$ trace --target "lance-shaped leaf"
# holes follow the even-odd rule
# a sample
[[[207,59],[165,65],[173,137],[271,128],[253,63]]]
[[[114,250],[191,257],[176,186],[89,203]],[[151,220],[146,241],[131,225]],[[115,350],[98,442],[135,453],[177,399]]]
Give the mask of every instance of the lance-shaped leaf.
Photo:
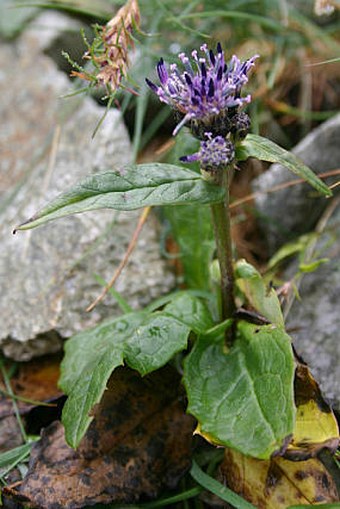
[[[117,171],[111,171],[90,176],[67,191],[58,196],[31,218],[19,226],[17,230],[30,229],[55,219],[66,216],[87,211],[105,208],[110,208],[118,210],[132,210],[148,206],[189,204],[194,203],[206,204],[218,202],[223,199],[224,191],[221,187],[208,183],[202,179],[200,175],[189,169],[168,164],[153,163],[151,164],[132,165]]]
[[[314,172],[292,153],[287,151],[270,140],[254,134],[248,134],[246,138],[238,145],[236,154],[237,160],[245,160],[250,157],[258,158],[257,159],[274,163],[278,163],[284,166],[314,187],[318,191],[326,196],[331,196],[332,194],[331,190],[314,174]]]
[[[189,402],[188,411],[198,419],[198,432],[211,442],[236,449],[247,455],[263,459],[269,458],[273,452],[277,452],[283,447],[293,431],[295,414],[293,387],[295,365],[289,337],[282,328],[275,325],[257,326],[244,321],[239,321],[236,342],[229,352],[225,353],[223,342],[206,341],[204,337],[200,338],[185,362],[184,380]]]
[[[118,318],[108,320],[93,328],[75,335],[66,343],[64,359],[61,368],[60,386],[68,396],[63,412],[63,421],[67,441],[71,446],[76,447],[84,435],[92,419],[90,412],[94,405],[99,402],[105,390],[109,378],[114,369],[125,363],[132,368],[138,371],[141,375],[145,375],[160,368],[168,362],[174,354],[186,348],[190,330],[199,331],[210,329],[212,322],[209,311],[197,298],[189,294],[182,294],[177,297],[162,310],[153,313],[139,312],[130,313]]]

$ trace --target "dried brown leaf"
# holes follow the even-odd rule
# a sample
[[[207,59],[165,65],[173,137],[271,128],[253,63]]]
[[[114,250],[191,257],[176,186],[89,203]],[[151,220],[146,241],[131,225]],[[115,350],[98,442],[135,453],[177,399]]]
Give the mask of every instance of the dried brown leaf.
[[[161,490],[175,487],[179,479],[190,466],[192,432],[194,426],[193,419],[184,413],[184,406],[179,398],[179,376],[171,370],[166,368],[142,379],[136,372],[125,368],[116,370],[110,380],[109,386],[102,401],[95,410],[95,417],[77,452],[66,445],[62,424],[56,421],[43,432],[41,440],[33,448],[28,473],[20,487],[16,489],[9,487],[5,491],[11,498],[36,508],[47,509],[57,508],[74,509],[97,503],[130,503],[138,501],[141,497],[152,498],[158,496]]]
[[[25,414],[35,406],[34,402],[46,402],[58,398],[62,394],[57,385],[59,377],[59,373],[60,355],[55,356],[48,356],[25,363],[19,364],[16,372],[10,381],[14,395],[19,398],[16,401],[21,414]],[[11,398],[6,396],[7,392],[4,383],[0,380],[0,419],[13,414],[13,406]],[[27,401],[22,400],[27,398]]]

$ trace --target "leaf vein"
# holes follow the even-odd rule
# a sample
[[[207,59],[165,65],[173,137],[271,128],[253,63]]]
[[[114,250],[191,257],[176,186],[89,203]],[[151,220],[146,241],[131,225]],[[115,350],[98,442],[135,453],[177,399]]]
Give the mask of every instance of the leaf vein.
[[[243,367],[245,375],[248,378],[250,386],[252,387],[253,393],[255,397],[254,400],[263,419],[266,426],[273,438],[276,443],[276,441],[275,432],[271,424],[267,419],[264,411],[260,402],[260,398],[258,396],[253,379],[250,374],[247,363],[247,358],[245,354],[241,349],[240,352],[240,357],[239,355],[240,363],[241,367]]]

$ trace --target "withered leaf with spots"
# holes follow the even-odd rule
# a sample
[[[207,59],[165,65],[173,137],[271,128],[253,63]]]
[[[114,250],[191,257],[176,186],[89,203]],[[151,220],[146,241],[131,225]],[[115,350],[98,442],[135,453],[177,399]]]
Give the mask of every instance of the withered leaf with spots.
[[[33,449],[27,474],[20,487],[9,487],[5,492],[12,498],[39,509],[75,509],[98,503],[132,503],[144,498],[156,498],[163,489],[175,487],[178,481],[190,466],[192,432],[194,427],[193,419],[185,413],[185,408],[179,392],[179,376],[171,368],[164,368],[142,379],[134,370],[118,368],[111,377],[108,388],[101,402],[94,410],[95,417],[77,451],[70,448],[65,441],[63,427],[59,422],[55,422],[44,430],[41,439]]]
[[[295,400],[297,411],[295,427],[293,434],[293,439],[285,452],[284,457],[296,461],[306,460],[317,456],[321,449],[327,449],[334,453],[339,445],[339,429],[337,421],[331,408],[324,399],[317,383],[311,374],[307,365],[303,362],[301,358],[297,358],[297,365],[294,384]]]
[[[260,509],[285,509],[292,504],[310,504],[339,502],[339,497],[334,480],[320,461],[314,458],[304,461],[294,462],[280,457],[276,457],[269,460],[260,460],[248,457],[234,450],[226,449],[225,457],[220,469],[221,480],[233,490]]]

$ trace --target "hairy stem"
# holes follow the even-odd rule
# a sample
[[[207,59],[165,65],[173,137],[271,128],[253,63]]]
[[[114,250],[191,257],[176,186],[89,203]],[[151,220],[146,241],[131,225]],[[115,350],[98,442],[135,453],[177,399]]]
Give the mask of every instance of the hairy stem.
[[[221,275],[222,318],[222,321],[232,317],[235,310],[234,291],[234,283],[233,264],[232,251],[231,228],[229,205],[229,195],[230,175],[231,169],[227,168],[222,173],[220,184],[225,188],[225,198],[223,202],[211,206],[212,210],[213,220],[217,251],[217,255],[220,267]],[[230,346],[232,341],[230,337],[226,339]]]

